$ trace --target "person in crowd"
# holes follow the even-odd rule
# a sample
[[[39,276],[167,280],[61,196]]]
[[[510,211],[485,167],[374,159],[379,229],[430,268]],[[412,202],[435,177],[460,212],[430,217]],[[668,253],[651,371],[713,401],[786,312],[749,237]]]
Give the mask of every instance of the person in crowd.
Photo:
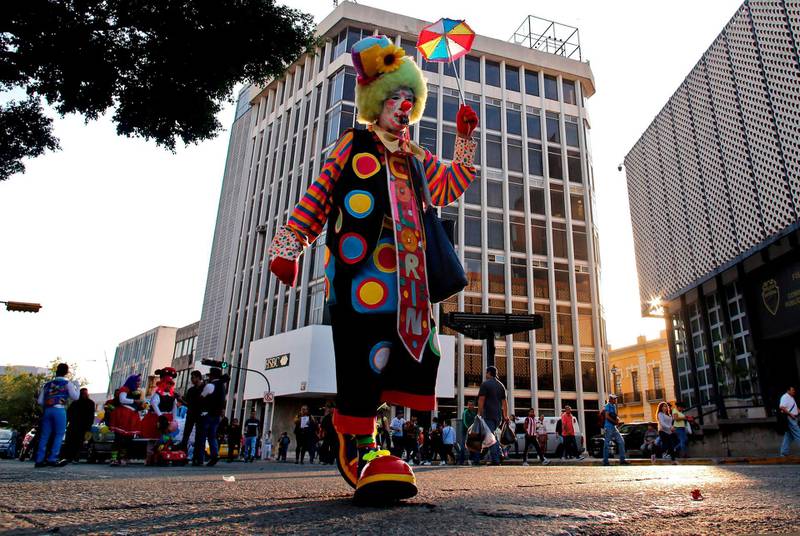
[[[229,424],[228,417],[223,415],[220,420],[217,430],[217,435],[218,443],[221,444],[226,443]]]
[[[618,398],[613,393],[609,395],[607,403],[603,410],[604,436],[603,459],[603,466],[609,466],[609,450],[611,441],[614,441],[619,452],[621,466],[630,464],[625,458],[625,447],[624,440],[616,427],[621,423],[618,417],[617,407],[616,403]]]
[[[191,387],[187,391],[181,402],[185,405],[187,409],[185,422],[181,440],[178,449],[188,452],[189,440],[193,430],[199,425],[201,412],[201,393],[204,387],[204,383],[202,373],[198,370],[193,370],[190,376]]]
[[[450,420],[444,420],[442,424],[441,437],[442,442],[440,456],[441,460],[439,464],[441,466],[446,465],[451,458],[453,458],[453,451],[456,439],[455,429],[451,425]]]
[[[404,431],[405,421],[402,410],[398,410],[396,416],[391,420],[390,427],[392,439],[392,454],[398,457],[402,457],[405,448],[404,441]]]
[[[205,458],[205,446],[207,441],[209,445],[209,459],[206,466],[214,466],[218,461],[218,438],[217,434],[221,416],[225,406],[225,399],[228,376],[222,374],[222,370],[217,367],[211,367],[209,374],[209,380],[204,386],[200,394],[201,402],[200,424],[195,442],[193,466],[202,466]]]
[[[263,441],[263,445],[262,460],[271,461],[272,457],[272,446],[273,448],[272,441],[271,430],[268,430],[265,436]]]
[[[525,436],[525,441],[523,455],[523,466],[528,466],[527,460],[529,448],[532,444],[542,464],[548,464],[549,460],[544,455],[539,442],[537,432],[537,421],[534,409],[530,409],[524,422]]]
[[[796,390],[794,386],[789,386],[787,390],[782,396],[779,402],[779,410],[784,417],[786,426],[780,452],[780,456],[788,456],[792,442],[800,442],[800,426],[798,423],[798,407],[796,401]]]
[[[126,465],[128,460],[128,452],[133,438],[141,433],[141,421],[140,412],[145,406],[143,394],[140,390],[141,375],[135,374],[128,377],[123,385],[116,391],[113,406],[109,420],[109,427],[114,433],[115,438],[111,456],[111,466],[117,466]]]
[[[309,454],[309,462],[313,464],[315,453],[316,439],[317,429],[315,419],[311,416],[307,405],[303,405],[299,413],[295,419],[295,433],[298,444],[296,452],[296,459],[295,463],[303,464],[306,452]]]
[[[337,446],[337,440],[335,428],[333,422],[333,416],[334,412],[330,404],[326,404],[323,417],[320,423],[321,446],[319,452],[319,457],[320,463],[327,464],[331,464],[335,463],[336,454],[338,449]],[[378,430],[380,430],[379,420],[377,422]]]
[[[256,451],[257,441],[261,427],[261,424],[259,420],[256,416],[256,410],[251,410],[249,418],[244,422],[245,448],[245,462],[253,462],[256,456]]]
[[[427,459],[429,464],[435,461],[437,457],[440,457],[443,443],[442,440],[442,429],[438,420],[438,418],[433,418],[430,431],[427,437],[429,444],[428,455]]]
[[[645,455],[650,454],[651,462],[655,462],[658,454],[658,450],[657,441],[659,436],[656,428],[653,424],[649,424],[643,438],[643,442],[641,449]]]
[[[62,466],[69,462],[68,459],[59,461],[58,457],[60,452],[67,424],[67,405],[70,400],[77,400],[79,396],[79,386],[65,378],[69,372],[68,364],[61,363],[56,366],[55,378],[45,383],[38,397],[38,403],[43,409],[43,414],[41,420],[40,434],[35,463],[35,467],[56,466]],[[52,436],[52,446],[48,454],[47,447]]]
[[[280,462],[286,462],[288,449],[291,442],[290,438],[288,436],[287,432],[282,432],[282,433],[278,441],[278,456],[277,460]]]
[[[688,438],[687,427],[688,421],[686,415],[684,414],[685,406],[682,401],[675,401],[675,407],[672,411],[673,425],[677,439],[677,447],[675,449],[680,457],[684,458],[688,456]]]
[[[538,443],[540,448],[540,452],[544,455],[547,451],[547,434],[546,427],[544,419],[544,415],[540,414],[537,420],[535,429]]]
[[[62,454],[61,458],[70,462],[74,461],[78,461],[79,453],[85,439],[86,434],[90,429],[94,422],[95,414],[95,402],[89,397],[88,388],[81,388],[79,394],[79,398],[71,403],[67,410],[67,419],[68,423],[64,447],[62,447]]]
[[[571,411],[571,408],[568,404],[564,409],[561,419],[562,425],[562,434],[564,441],[564,453],[567,458],[575,458],[580,461],[586,457],[579,453],[576,439],[575,428],[575,419]]]
[[[657,413],[658,423],[658,433],[662,451],[669,456],[673,463],[677,463],[675,452],[673,419],[668,402],[661,402],[658,407]]]
[[[461,426],[462,433],[461,437],[459,457],[458,461],[459,465],[464,465],[468,450],[466,446],[466,441],[469,428],[474,422],[477,412],[474,401],[471,399],[467,401],[467,406],[462,413]],[[469,457],[470,457],[469,463],[477,462],[479,459],[479,453],[470,453]]]
[[[238,418],[233,418],[230,422],[228,429],[227,439],[228,451],[227,462],[229,463],[239,458],[241,453],[242,433],[242,429],[240,424]]]
[[[418,441],[419,431],[416,417],[412,416],[404,425],[404,446],[406,462],[411,466],[412,466],[420,462],[419,455],[419,446]]]
[[[556,422],[555,430],[555,434],[558,442],[555,453],[555,457],[559,457],[563,460],[566,459],[565,448],[563,434],[563,422],[562,420],[564,412],[562,409],[561,414]]]
[[[149,409],[142,421],[142,437],[148,439],[146,464],[151,465],[155,463],[156,445],[162,438],[163,421],[166,420],[168,424],[172,422],[177,411],[177,399],[174,390],[177,371],[171,367],[155,370],[155,375],[160,376],[149,402]]]
[[[505,387],[497,378],[497,369],[493,366],[488,366],[486,370],[485,381],[480,385],[478,396],[478,413],[486,423],[490,430],[496,430],[501,423],[508,420],[508,406]],[[489,450],[491,465],[500,465],[500,449],[499,442],[496,442]]]

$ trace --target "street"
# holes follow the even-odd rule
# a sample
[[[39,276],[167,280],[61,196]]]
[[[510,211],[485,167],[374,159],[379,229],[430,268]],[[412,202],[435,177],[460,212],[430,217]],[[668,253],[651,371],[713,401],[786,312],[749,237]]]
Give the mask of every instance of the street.
[[[796,493],[800,465],[728,466],[709,465],[601,467],[595,466],[424,467],[416,469],[420,491],[417,497],[391,509],[352,506],[351,493],[334,469],[324,466],[266,463],[221,463],[215,468],[153,468],[137,465],[114,469],[104,465],[73,465],[60,469],[34,469],[30,463],[4,460],[0,463],[0,534],[80,533],[127,534],[191,532],[205,534],[301,533],[312,534],[407,534],[411,533],[464,534],[572,534],[709,533],[743,534],[796,531],[800,523],[800,505]],[[691,491],[698,487],[705,500],[692,501]],[[223,476],[236,478],[234,482],[223,481]]]

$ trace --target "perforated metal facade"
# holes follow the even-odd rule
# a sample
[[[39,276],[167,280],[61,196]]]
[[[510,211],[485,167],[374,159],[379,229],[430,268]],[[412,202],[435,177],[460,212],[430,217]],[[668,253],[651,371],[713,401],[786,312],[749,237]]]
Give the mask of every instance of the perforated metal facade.
[[[798,220],[800,201],[800,2],[795,0],[751,0],[741,6],[625,158],[641,300],[644,311],[653,298],[671,298],[694,286],[718,269]]]

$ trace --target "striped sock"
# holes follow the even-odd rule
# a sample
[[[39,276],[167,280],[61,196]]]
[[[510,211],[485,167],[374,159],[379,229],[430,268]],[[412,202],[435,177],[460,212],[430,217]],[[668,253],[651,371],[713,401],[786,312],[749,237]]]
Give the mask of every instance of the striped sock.
[[[356,440],[357,446],[359,450],[375,448],[377,446],[374,433],[369,435],[356,435]]]

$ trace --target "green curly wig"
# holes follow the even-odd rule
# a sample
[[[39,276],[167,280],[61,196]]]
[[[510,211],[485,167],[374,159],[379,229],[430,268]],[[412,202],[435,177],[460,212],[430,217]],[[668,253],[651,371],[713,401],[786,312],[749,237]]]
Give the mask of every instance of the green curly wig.
[[[423,113],[427,96],[427,84],[422,72],[410,57],[404,57],[400,67],[394,71],[380,75],[377,79],[366,85],[356,84],[355,97],[358,110],[358,122],[364,124],[376,123],[383,109],[384,102],[392,92],[401,87],[409,88],[414,94],[416,100],[409,116],[409,124],[413,124],[419,121]]]

